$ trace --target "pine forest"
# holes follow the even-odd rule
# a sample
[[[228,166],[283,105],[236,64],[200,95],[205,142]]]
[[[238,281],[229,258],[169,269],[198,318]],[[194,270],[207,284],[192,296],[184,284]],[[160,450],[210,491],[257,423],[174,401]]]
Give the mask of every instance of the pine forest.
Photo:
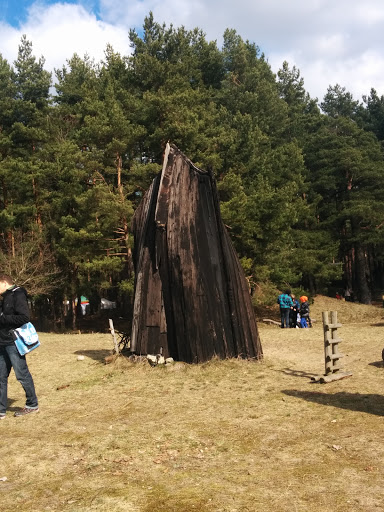
[[[278,292],[287,288],[312,296],[319,293],[333,295],[338,291],[353,290],[355,300],[367,305],[381,297],[384,289],[384,99],[373,88],[358,101],[341,84],[330,85],[323,99],[309,97],[299,70],[285,61],[276,75],[256,44],[245,40],[234,30],[226,29],[221,49],[198,28],[191,30],[158,24],[151,13],[145,19],[141,33],[129,30],[131,55],[119,55],[108,45],[102,62],[74,54],[62,68],[50,73],[44,69],[44,57],[35,57],[33,43],[23,36],[15,62],[10,63],[0,55],[0,268],[29,290],[36,310],[44,313],[53,326],[76,327],[77,304],[82,296],[89,298],[91,313],[98,310],[102,296],[116,302],[121,313],[130,311],[134,287],[132,217],[145,192],[161,169],[164,147],[169,140],[200,168],[211,170],[216,178],[223,220],[243,266],[255,306],[275,303]]]

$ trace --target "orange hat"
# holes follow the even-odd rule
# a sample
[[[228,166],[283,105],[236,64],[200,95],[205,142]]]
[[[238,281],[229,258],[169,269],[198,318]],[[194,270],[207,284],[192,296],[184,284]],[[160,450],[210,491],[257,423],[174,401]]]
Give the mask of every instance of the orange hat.
[[[301,296],[300,299],[301,302],[305,302],[308,301],[308,297],[306,296]]]

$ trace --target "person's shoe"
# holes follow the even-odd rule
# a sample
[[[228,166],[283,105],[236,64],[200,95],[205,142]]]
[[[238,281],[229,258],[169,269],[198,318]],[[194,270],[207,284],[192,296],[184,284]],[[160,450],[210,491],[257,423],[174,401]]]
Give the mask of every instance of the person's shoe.
[[[0,413],[0,420],[2,420],[6,418],[6,414],[4,413]]]
[[[24,416],[31,413],[35,413],[39,412],[39,408],[24,407],[24,408],[20,410],[15,412],[14,415],[16,417]]]

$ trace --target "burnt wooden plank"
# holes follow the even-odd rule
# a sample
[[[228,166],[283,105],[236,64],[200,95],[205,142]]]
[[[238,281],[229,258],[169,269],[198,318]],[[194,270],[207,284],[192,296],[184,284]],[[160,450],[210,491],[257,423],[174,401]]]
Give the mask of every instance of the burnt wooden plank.
[[[135,239],[134,260],[136,277],[131,350],[136,353],[143,354],[163,351],[164,356],[187,362],[199,362],[208,360],[215,356],[222,358],[233,357],[262,358],[262,350],[247,281],[230,239],[221,219],[218,196],[214,179],[211,174],[198,168],[174,146],[167,145],[162,172],[154,181],[136,212],[133,221],[133,230]]]

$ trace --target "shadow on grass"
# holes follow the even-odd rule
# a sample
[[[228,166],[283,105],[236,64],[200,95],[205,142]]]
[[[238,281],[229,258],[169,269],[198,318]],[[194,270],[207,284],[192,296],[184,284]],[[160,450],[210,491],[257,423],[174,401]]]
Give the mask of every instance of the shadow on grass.
[[[98,350],[80,350],[73,352],[77,355],[82,355],[90,358],[96,361],[104,363],[105,361],[104,362],[105,357],[111,355],[111,351],[109,350],[102,349]]]
[[[378,361],[376,361],[368,364],[371,366],[373,366],[379,368],[384,368],[384,361],[382,360]]]
[[[290,369],[292,368],[284,368],[280,370],[274,370],[294,377],[308,378],[315,377],[317,374],[305,372],[305,371]]]
[[[7,401],[7,409],[10,411],[15,411],[20,409],[20,407],[12,407],[12,404],[17,401],[11,398],[8,398]]]
[[[11,398],[8,398],[7,405],[7,410],[11,412],[15,412],[20,410],[24,407],[22,406],[24,405],[14,406],[11,405],[17,401]]]
[[[384,416],[384,396],[376,394],[365,394],[342,392],[333,394],[317,392],[294,390],[281,390],[284,394],[316,403],[320,405],[330,406],[355,411],[363,412],[380,416]]]

